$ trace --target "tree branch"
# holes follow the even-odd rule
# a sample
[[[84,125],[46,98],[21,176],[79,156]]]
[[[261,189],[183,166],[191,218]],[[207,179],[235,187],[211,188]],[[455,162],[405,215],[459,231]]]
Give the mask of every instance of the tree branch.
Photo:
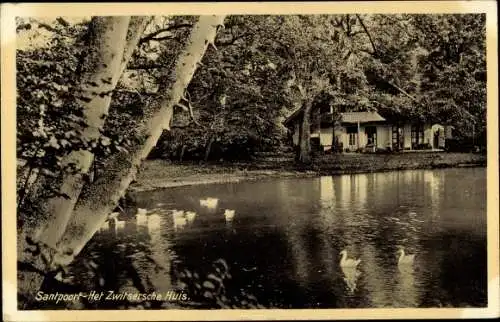
[[[359,14],[356,14],[356,16],[361,25],[368,37],[372,47],[376,56],[378,56],[378,52],[373,40],[370,33],[367,28],[360,16]]]
[[[139,45],[143,43],[147,42],[151,40],[157,40],[155,41],[167,39],[174,37],[166,37],[168,36],[160,37],[155,37],[162,33],[179,29],[194,26],[191,24],[176,24],[178,25],[174,25],[164,28],[160,29],[145,36],[139,40]]]
[[[419,104],[421,103],[416,99],[416,98],[412,96],[401,88],[396,85],[391,81],[387,81],[387,83],[396,89],[403,94],[408,97],[415,102]]]

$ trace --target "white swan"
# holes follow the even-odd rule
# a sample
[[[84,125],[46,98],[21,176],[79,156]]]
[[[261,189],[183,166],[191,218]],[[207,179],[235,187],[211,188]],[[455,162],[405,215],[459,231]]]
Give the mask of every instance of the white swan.
[[[172,215],[173,219],[175,220],[176,218],[180,218],[185,216],[185,214],[183,210],[173,210]]]
[[[174,218],[174,228],[175,230],[184,228],[185,227],[187,223],[187,219],[184,217],[176,217],[178,218]]]
[[[340,266],[343,267],[357,267],[361,261],[360,259],[348,259],[347,256],[347,250],[343,249],[340,254],[342,255],[342,257],[340,261]]]
[[[187,221],[190,225],[193,222],[196,216],[196,212],[188,211],[185,213]]]
[[[354,293],[357,287],[357,281],[361,273],[357,268],[356,266],[344,267],[346,266],[341,266],[341,269],[344,275],[344,280],[346,283],[347,287],[351,293]]]
[[[407,255],[406,256],[405,252],[403,248],[400,248],[397,253],[401,255],[399,256],[398,261],[398,266],[407,265],[413,265],[415,256],[415,254]]]
[[[213,209],[214,208],[216,208],[218,203],[218,199],[216,198],[208,198],[206,199],[201,199],[200,202],[200,206],[202,206]]]
[[[227,223],[228,222],[232,222],[232,221],[234,218],[235,214],[235,210],[226,209],[224,213],[224,215]]]

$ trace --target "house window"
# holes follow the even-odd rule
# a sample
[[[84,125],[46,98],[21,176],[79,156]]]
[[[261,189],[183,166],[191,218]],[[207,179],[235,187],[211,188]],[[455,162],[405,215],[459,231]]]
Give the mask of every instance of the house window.
[[[392,146],[394,150],[399,150],[403,148],[403,139],[404,141],[403,134],[403,130],[401,127],[397,126],[393,126],[392,129]]]
[[[353,146],[356,145],[356,133],[349,133],[349,145]]]
[[[368,126],[367,128],[366,126],[365,132],[367,136],[367,144],[370,145],[377,145],[377,130],[375,126]]]
[[[358,129],[357,126],[350,126],[346,128],[347,135],[348,133],[349,145],[352,146],[357,145],[357,133]]]
[[[411,140],[412,148],[415,149],[419,147],[419,145],[423,144],[424,138],[424,132],[423,125],[419,124],[417,125],[412,125],[411,128]]]

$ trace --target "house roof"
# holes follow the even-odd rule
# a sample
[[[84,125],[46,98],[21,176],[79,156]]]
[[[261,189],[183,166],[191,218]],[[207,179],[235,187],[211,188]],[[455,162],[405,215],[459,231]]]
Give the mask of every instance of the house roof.
[[[341,122],[346,123],[353,123],[382,122],[387,120],[382,117],[379,113],[375,112],[345,112],[340,114],[341,118]],[[297,109],[285,120],[284,124],[287,126],[295,120],[300,117],[302,113],[302,109]],[[332,116],[331,112],[322,116],[322,120],[328,121]]]
[[[341,113],[341,122],[350,123],[360,123],[375,122],[386,121],[386,119],[376,112],[344,112],[346,113]]]

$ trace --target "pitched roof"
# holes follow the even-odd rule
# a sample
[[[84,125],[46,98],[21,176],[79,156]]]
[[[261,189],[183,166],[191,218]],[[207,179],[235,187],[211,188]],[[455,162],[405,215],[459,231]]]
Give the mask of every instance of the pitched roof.
[[[343,112],[345,113],[340,113],[341,117],[341,122],[348,123],[353,123],[382,122],[387,120],[376,112]],[[292,113],[284,122],[286,126],[287,126],[301,116],[302,112],[302,109],[298,109]],[[331,121],[332,113],[327,113],[329,114],[322,115],[322,120],[327,121]]]
[[[385,121],[385,119],[381,115],[376,112],[344,112],[346,113],[341,113],[341,122],[350,123],[357,123],[376,122]]]

